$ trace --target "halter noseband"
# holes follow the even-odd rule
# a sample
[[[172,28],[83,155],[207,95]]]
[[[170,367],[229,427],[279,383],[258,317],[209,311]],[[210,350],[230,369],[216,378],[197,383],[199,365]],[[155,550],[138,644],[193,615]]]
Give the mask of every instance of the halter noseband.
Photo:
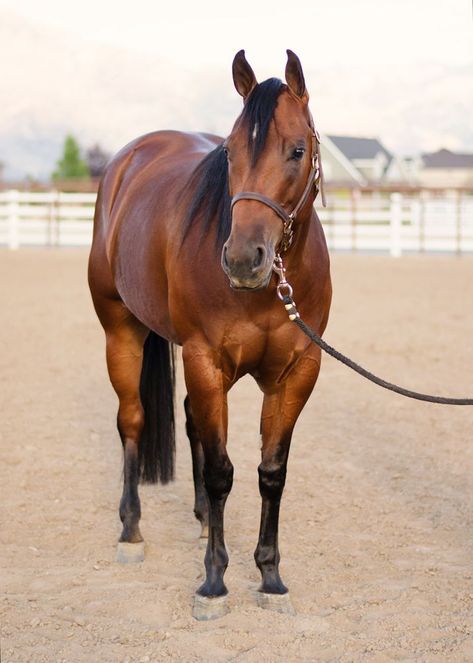
[[[325,208],[326,204],[323,183],[323,173],[320,152],[320,137],[314,126],[313,119],[309,113],[309,124],[312,134],[312,144],[311,167],[306,186],[298,202],[295,206],[291,213],[286,212],[282,205],[266,196],[256,192],[241,192],[232,197],[231,204],[231,212],[236,203],[241,200],[252,200],[257,201],[271,208],[281,219],[283,223],[283,231],[279,250],[279,254],[287,251],[292,243],[294,232],[292,226],[295,219],[305,203],[310,193],[312,186],[315,185],[316,191],[316,197],[320,189],[322,199],[322,203]]]

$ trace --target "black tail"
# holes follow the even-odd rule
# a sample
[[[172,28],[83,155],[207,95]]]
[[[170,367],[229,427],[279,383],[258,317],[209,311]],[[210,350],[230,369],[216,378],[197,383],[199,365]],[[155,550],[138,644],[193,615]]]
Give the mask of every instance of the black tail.
[[[164,484],[174,479],[175,451],[174,393],[175,387],[175,377],[174,354],[172,344],[154,332],[150,332],[145,342],[140,387],[140,393],[145,415],[145,422],[139,445],[139,456],[140,478],[142,482],[155,483],[160,482]]]

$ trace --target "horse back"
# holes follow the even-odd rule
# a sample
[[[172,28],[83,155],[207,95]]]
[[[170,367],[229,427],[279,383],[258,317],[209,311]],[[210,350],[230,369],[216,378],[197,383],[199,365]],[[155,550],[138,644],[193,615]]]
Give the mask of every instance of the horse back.
[[[131,142],[118,152],[109,164],[102,179],[99,204],[97,208],[94,231],[103,233],[106,242],[108,260],[113,261],[113,245],[121,223],[125,220],[128,227],[136,231],[146,217],[166,219],[166,211],[174,210],[187,181],[196,164],[223,139],[210,134],[172,131],[157,131],[142,136]],[[159,214],[149,214],[154,208]]]

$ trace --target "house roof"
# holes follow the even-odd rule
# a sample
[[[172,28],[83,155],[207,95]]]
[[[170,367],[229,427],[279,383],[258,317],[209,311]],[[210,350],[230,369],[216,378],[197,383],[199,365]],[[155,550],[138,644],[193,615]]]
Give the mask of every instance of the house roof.
[[[446,149],[442,149],[437,152],[422,154],[423,163],[425,168],[473,168],[473,154],[465,154],[455,153]]]
[[[336,136],[330,135],[329,138],[347,158],[351,160],[364,159],[374,159],[380,151],[387,157],[388,164],[392,160],[393,156],[376,138],[368,138],[348,136]]]
[[[364,186],[367,182],[366,179],[362,174],[352,163],[336,145],[330,138],[328,135],[322,134],[321,135],[322,157],[325,157],[324,150],[327,150],[346,174],[349,181],[353,180],[359,184]]]

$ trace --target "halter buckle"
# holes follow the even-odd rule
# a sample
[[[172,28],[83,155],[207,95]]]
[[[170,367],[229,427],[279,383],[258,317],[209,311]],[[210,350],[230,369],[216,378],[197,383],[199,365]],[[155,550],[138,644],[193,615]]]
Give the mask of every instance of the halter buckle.
[[[288,219],[283,222],[283,230],[281,242],[281,252],[285,252],[288,250],[292,243],[294,232],[292,228],[293,223],[295,218],[293,213],[288,215]]]
[[[279,280],[277,287],[277,295],[280,300],[283,301],[285,296],[288,296],[292,298],[293,290],[291,286],[287,281],[285,275],[286,270],[283,265],[282,259],[280,254],[278,253],[275,257],[272,268],[276,274]]]

